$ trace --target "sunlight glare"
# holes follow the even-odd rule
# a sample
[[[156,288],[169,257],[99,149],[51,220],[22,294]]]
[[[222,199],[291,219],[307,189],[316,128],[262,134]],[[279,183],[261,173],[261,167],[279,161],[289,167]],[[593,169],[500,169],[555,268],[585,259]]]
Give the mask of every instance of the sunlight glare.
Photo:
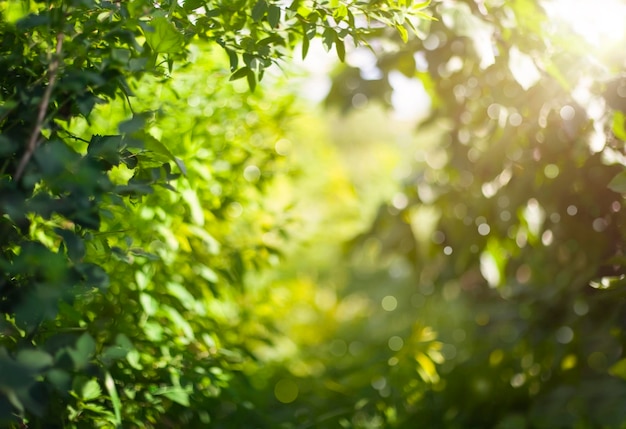
[[[593,2],[589,0],[548,0],[542,3],[548,14],[552,18],[563,22],[592,45],[599,47],[607,43],[615,43],[623,40],[625,35],[624,28],[626,21],[626,2],[622,0],[600,0]]]

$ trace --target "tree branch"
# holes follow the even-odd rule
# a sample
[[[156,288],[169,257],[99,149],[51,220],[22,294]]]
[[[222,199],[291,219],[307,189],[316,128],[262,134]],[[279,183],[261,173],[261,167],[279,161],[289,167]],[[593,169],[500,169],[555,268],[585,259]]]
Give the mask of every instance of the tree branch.
[[[45,119],[46,112],[50,101],[52,90],[56,80],[61,57],[62,47],[64,37],[63,33],[58,33],[56,39],[57,41],[55,55],[52,59],[48,68],[49,80],[39,107],[36,123],[35,127],[27,143],[26,150],[21,158],[14,175],[14,181],[19,181],[23,173],[25,168],[33,154],[38,144],[39,138]]]

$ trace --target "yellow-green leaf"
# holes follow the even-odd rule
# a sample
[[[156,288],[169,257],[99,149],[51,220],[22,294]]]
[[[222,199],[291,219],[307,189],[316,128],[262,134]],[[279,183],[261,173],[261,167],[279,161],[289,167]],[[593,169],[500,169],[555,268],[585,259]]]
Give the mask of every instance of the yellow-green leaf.
[[[150,23],[150,27],[152,27],[153,31],[145,31],[146,40],[154,52],[159,53],[176,53],[181,52],[184,48],[184,37],[177,29],[174,24],[164,17],[155,17]]]

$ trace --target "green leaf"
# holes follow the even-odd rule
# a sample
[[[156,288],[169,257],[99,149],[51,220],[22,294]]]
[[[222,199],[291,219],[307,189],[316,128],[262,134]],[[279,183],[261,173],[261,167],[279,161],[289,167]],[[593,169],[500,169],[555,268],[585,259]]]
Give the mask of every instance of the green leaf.
[[[67,350],[73,362],[75,370],[80,370],[85,368],[95,353],[96,345],[94,340],[89,333],[85,333],[80,336],[76,343],[74,348]]]
[[[309,38],[305,36],[302,40],[302,59],[305,59],[307,55],[309,50],[310,44]]]
[[[55,228],[55,232],[64,240],[66,250],[69,257],[72,261],[78,261],[82,260],[85,255],[86,250],[84,240],[72,232],[71,231],[59,228]]]
[[[3,371],[0,371],[0,390],[5,391],[9,389],[18,389],[30,385],[33,381],[33,370],[29,367],[18,364],[9,356],[5,348],[0,348],[0,367]]]
[[[182,331],[184,335],[188,340],[192,340],[194,338],[194,334],[193,330],[191,326],[185,318],[174,308],[168,305],[162,305],[161,308],[168,318],[173,322],[172,326],[176,327]]]
[[[187,177],[187,170],[184,162],[175,156],[164,143],[152,136],[148,134],[143,134],[141,137],[144,142],[145,148],[166,156],[170,159],[177,165],[183,175]]]
[[[348,14],[348,10],[346,6],[347,5],[341,4],[334,10],[333,14],[333,18],[337,21],[341,21],[346,18]]]
[[[159,307],[158,301],[150,295],[146,293],[141,293],[139,297],[140,302],[146,314],[150,316],[155,314]]]
[[[323,44],[326,50],[330,51],[334,42],[337,36],[335,32],[332,28],[326,28],[323,33]]]
[[[130,351],[134,350],[134,347],[132,343],[126,335],[120,333],[116,337],[115,344],[112,345],[106,348],[100,357],[104,364],[108,365],[117,360],[126,357]]]
[[[149,260],[154,261],[160,260],[160,257],[157,255],[146,251],[140,248],[132,248],[128,250],[130,251],[129,252],[136,256],[144,257],[145,258]]]
[[[404,43],[407,43],[408,39],[408,32],[404,25],[400,24],[396,24],[395,27]]]
[[[236,52],[232,50],[226,48],[226,52],[229,58],[230,68],[231,73],[236,71],[235,70],[237,69],[238,65],[238,56]]]
[[[261,20],[264,16],[268,9],[268,6],[266,0],[258,0],[256,4],[254,6],[252,10],[251,15],[252,19],[257,22]]]
[[[71,388],[71,377],[69,373],[61,369],[54,368],[46,373],[46,378],[60,393],[66,395]]]
[[[613,134],[619,139],[626,143],[626,114],[621,111],[615,111],[613,118],[612,127]]]
[[[178,30],[173,23],[164,17],[156,17],[148,24],[154,31],[145,31],[144,34],[148,43],[153,51],[157,53],[178,53],[184,50],[184,37]]]
[[[248,84],[249,87],[251,92],[254,92],[257,82],[255,74],[253,70],[249,69],[247,74],[246,76]]]
[[[268,11],[268,22],[271,27],[271,28],[275,28],[279,25],[281,15],[281,11],[279,7],[275,5],[270,5]]]
[[[182,387],[176,386],[168,387],[161,388],[152,393],[155,395],[162,395],[175,402],[179,404],[187,407],[190,405],[189,398],[189,394],[187,390]]]
[[[85,283],[89,286],[95,287],[103,289],[109,286],[110,282],[108,274],[99,266],[94,264],[88,263],[82,263],[75,266],[76,270],[83,276]]]
[[[122,122],[118,125],[118,129],[120,133],[124,133],[129,134],[136,132],[143,129],[146,123],[146,115],[142,114],[136,114],[130,119]]]
[[[335,47],[338,57],[341,62],[345,62],[345,46],[344,41],[339,38],[336,34],[335,41]]]
[[[615,192],[620,193],[626,193],[626,170],[619,173],[615,176],[613,178],[608,184],[608,188]]]
[[[168,293],[177,298],[182,305],[188,310],[192,310],[195,308],[196,302],[194,297],[186,288],[179,284],[175,283],[168,283],[167,287]]]
[[[91,379],[84,384],[80,390],[79,396],[82,400],[86,401],[90,401],[96,399],[100,396],[102,392],[97,380]]]
[[[229,80],[232,81],[240,79],[246,77],[248,73],[251,70],[246,66],[244,66],[232,74]]]
[[[29,369],[34,372],[38,372],[45,368],[50,367],[53,363],[53,359],[51,355],[41,350],[33,349],[25,349],[19,351],[16,357],[16,361],[24,367]]]
[[[190,12],[203,6],[204,4],[204,0],[185,0],[183,5],[183,9],[187,12]]]

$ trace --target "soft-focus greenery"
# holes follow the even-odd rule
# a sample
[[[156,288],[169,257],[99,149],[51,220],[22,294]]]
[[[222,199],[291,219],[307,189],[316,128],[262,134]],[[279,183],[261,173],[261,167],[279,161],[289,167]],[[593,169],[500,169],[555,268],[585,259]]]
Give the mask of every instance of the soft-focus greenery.
[[[557,13],[549,16],[537,0],[390,1],[91,1],[48,2],[0,0],[0,166],[0,425],[9,427],[426,428],[626,428],[626,379],[622,192],[626,192],[624,151],[626,103],[625,60],[619,49],[625,41],[599,45],[574,33]],[[323,113],[298,101],[291,63],[306,55],[315,37],[340,60]],[[416,128],[390,118],[392,84],[399,76],[420,82],[431,115]]]
[[[392,380],[391,369],[385,376],[393,394],[398,391],[403,400],[393,400],[400,419],[396,427],[497,428],[617,428],[626,426],[623,402],[626,395],[624,341],[624,217],[623,213],[624,167],[625,58],[619,47],[624,45],[624,28],[613,28],[613,39],[598,45],[575,34],[559,14],[547,16],[541,3],[533,1],[438,2],[427,36],[405,44],[383,30],[380,38],[385,40],[375,65],[381,80],[363,80],[359,69],[342,68],[327,101],[345,110],[353,108],[355,97],[388,103],[388,78],[395,73],[419,79],[431,99],[432,115],[416,130],[416,137],[438,134],[429,144],[406,154],[414,159],[413,171],[404,177],[404,189],[381,211],[370,232],[354,243],[356,255],[371,247],[377,260],[391,260],[385,284],[399,287],[394,294],[400,304],[393,318],[420,317],[437,330],[444,361],[438,369],[439,379],[417,404],[409,404],[402,384]],[[394,263],[411,266],[406,288],[396,279]],[[592,23],[590,7],[587,25]],[[383,426],[395,426],[388,420]]]

